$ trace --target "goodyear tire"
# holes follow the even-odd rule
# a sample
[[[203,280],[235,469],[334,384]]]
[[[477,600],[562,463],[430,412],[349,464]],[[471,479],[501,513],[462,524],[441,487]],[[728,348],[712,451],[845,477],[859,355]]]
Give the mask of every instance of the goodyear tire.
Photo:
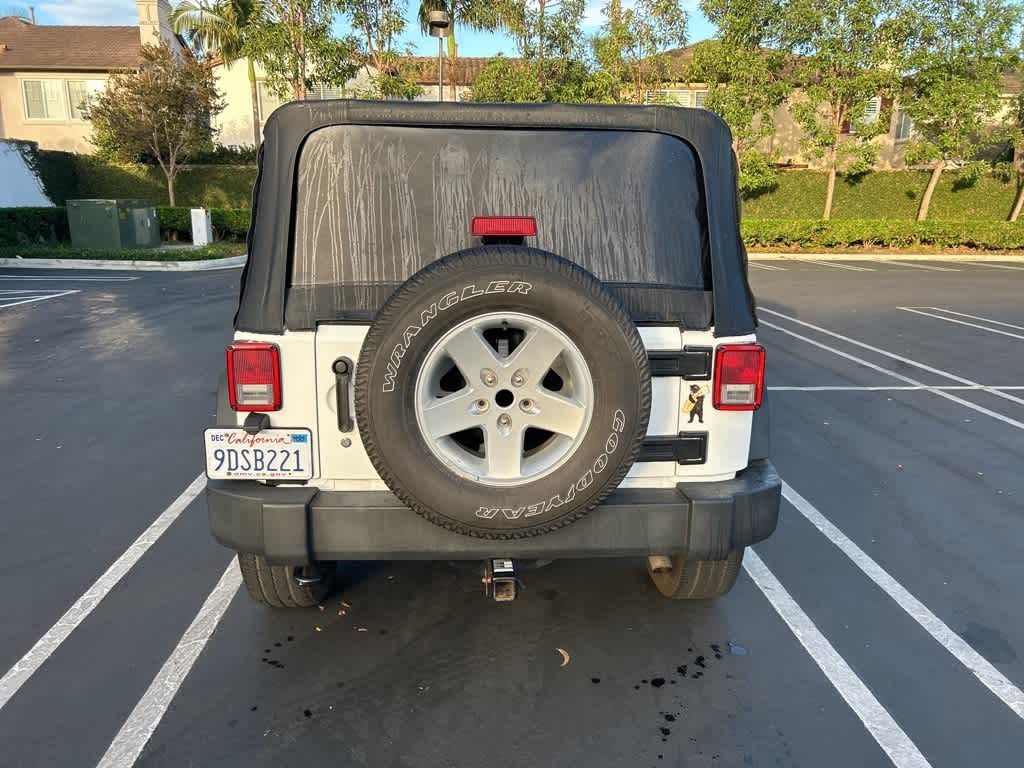
[[[522,246],[485,246],[448,256],[412,276],[389,300],[370,329],[362,349],[355,376],[356,417],[367,455],[384,481],[405,504],[435,524],[463,534],[498,539],[538,536],[573,522],[590,512],[617,486],[635,460],[647,428],[650,408],[650,378],[646,353],[634,325],[614,297],[587,271],[553,254]]]

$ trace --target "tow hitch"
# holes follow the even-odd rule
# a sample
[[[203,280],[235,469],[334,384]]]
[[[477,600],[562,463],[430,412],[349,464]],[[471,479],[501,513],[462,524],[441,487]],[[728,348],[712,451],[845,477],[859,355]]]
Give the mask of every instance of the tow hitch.
[[[485,561],[482,581],[485,591],[485,595],[491,595],[496,602],[508,602],[516,599],[518,587],[520,583],[516,575],[514,561],[510,559],[499,558]]]

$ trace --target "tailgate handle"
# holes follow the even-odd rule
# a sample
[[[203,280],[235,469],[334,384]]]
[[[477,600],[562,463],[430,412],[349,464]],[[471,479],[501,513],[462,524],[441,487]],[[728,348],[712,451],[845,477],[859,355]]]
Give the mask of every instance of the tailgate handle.
[[[345,357],[341,357],[334,361],[332,366],[336,379],[336,403],[338,430],[343,433],[347,433],[353,431],[353,422],[350,410],[350,391],[353,366],[352,361]]]

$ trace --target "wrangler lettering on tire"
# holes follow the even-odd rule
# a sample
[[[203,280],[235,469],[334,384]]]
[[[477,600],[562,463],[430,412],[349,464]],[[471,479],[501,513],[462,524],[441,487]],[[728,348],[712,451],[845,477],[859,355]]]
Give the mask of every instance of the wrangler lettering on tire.
[[[435,524],[471,536],[513,538],[540,535],[571,523],[588,513],[616,488],[634,461],[647,428],[651,394],[647,357],[636,329],[615,298],[589,272],[553,254],[522,246],[486,246],[453,254],[415,273],[388,301],[368,333],[356,371],[355,396],[357,423],[369,458],[384,481],[404,503]]]

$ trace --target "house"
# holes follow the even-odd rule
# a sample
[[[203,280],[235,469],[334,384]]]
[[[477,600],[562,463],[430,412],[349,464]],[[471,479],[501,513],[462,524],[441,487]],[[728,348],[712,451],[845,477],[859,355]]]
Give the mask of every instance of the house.
[[[259,64],[240,59],[232,62],[219,62],[214,69],[218,89],[224,96],[226,108],[212,120],[220,142],[227,146],[251,146],[256,144],[266,120],[277,107],[290,99],[281,97],[269,83],[265,72]],[[491,59],[484,57],[463,57],[456,59],[454,66],[445,58],[444,101],[459,101],[467,97],[480,72]],[[438,62],[436,57],[417,57],[404,58],[403,65],[423,91],[417,100],[438,101]],[[372,72],[362,68],[355,77],[340,87],[315,87],[307,90],[306,100],[333,99],[351,97],[369,89]],[[255,79],[255,90],[249,79]]]
[[[884,111],[889,111],[889,129],[872,141],[879,151],[875,167],[879,170],[901,170],[907,167],[904,158],[906,144],[913,135],[913,122],[909,114],[901,109],[899,103],[876,95],[865,102],[862,120],[872,122]],[[784,102],[772,112],[773,130],[761,143],[759,149],[776,157],[782,166],[797,167],[824,168],[826,161],[806,156],[803,144],[803,133]],[[648,101],[675,104],[687,107],[704,107],[709,90],[707,84],[687,83],[681,80],[656,91],[648,91]],[[1007,70],[1003,75],[1001,97],[1006,106],[1005,111],[1009,111],[1022,90],[1021,75],[1013,70]],[[682,73],[690,60],[694,45],[668,51],[671,60],[669,72]],[[854,119],[843,125],[843,132],[852,138],[855,134],[858,120]],[[797,90],[792,97],[798,98],[801,91]]]
[[[15,139],[35,142],[42,148],[90,154],[95,149],[88,140],[91,128],[82,116],[82,103],[90,94],[103,90],[110,74],[138,66],[141,47],[144,43],[164,42],[180,51],[184,44],[172,31],[169,20],[171,8],[167,0],[136,0],[139,21],[137,26],[81,26],[41,25],[20,17],[0,17],[0,139]]]

